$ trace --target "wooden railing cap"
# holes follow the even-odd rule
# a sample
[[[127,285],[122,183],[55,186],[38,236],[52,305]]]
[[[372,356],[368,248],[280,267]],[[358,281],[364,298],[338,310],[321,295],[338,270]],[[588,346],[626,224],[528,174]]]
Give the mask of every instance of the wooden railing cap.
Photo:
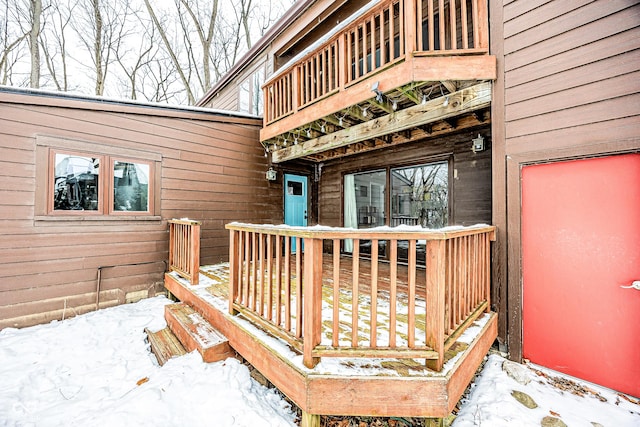
[[[189,225],[200,225],[203,223],[200,221],[192,220],[187,218],[175,219],[176,218],[168,220],[168,223],[178,224]]]
[[[395,227],[384,226],[366,229],[359,229],[323,226],[319,225],[304,227],[297,226],[266,224],[252,224],[235,222],[224,225],[227,230],[247,231],[293,237],[327,239],[346,239],[351,238],[365,240],[375,239],[380,240],[396,239],[401,240],[417,239],[432,240],[444,240],[469,235],[488,233],[495,234],[496,226],[481,224],[470,226],[450,226],[438,229],[426,229],[419,226],[412,226],[402,225]]]

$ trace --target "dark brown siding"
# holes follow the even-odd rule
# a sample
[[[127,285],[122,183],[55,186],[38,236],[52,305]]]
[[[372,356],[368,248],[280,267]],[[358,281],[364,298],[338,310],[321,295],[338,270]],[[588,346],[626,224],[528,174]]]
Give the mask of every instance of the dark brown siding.
[[[342,226],[342,174],[383,167],[415,164],[436,159],[442,159],[441,155],[453,155],[453,169],[457,169],[457,178],[453,179],[453,204],[451,225],[468,225],[491,222],[491,151],[490,132],[489,127],[472,131],[467,131],[446,137],[430,139],[364,154],[351,156],[323,165],[319,189],[319,221],[322,225],[335,226]],[[482,133],[487,145],[487,150],[477,153],[471,151],[471,140]]]
[[[111,105],[65,98],[48,98],[0,92],[0,221],[2,232],[0,243],[0,327],[30,325],[95,309],[98,266],[115,266],[102,269],[100,301],[104,307],[155,293],[161,289],[168,248],[167,219],[189,217],[203,222],[201,263],[208,264],[228,259],[228,235],[223,225],[229,221],[275,222],[281,219],[281,196],[279,187],[268,184],[265,178],[266,160],[258,142],[259,120],[183,110],[174,110],[132,105]],[[160,159],[157,217],[143,220],[52,220],[39,214],[37,205],[42,191],[36,188],[42,164],[37,161],[37,140],[43,136],[93,143],[101,151],[129,149],[148,153]]]
[[[501,321],[500,338],[508,341],[512,359],[520,359],[522,328],[521,318],[520,187],[520,168],[525,164],[565,159],[606,155],[640,150],[640,17],[640,5],[634,0],[588,1],[567,2],[555,1],[531,1],[523,2],[490,0],[491,16],[501,18],[500,22],[492,21],[492,53],[497,56],[499,69],[503,68],[495,87],[493,123],[495,143],[499,147],[494,158],[494,187],[500,187],[505,196],[494,199],[494,221],[498,229],[508,230],[508,252],[503,249],[504,242],[499,242],[501,249],[493,270],[508,278],[508,290],[501,290],[500,295],[508,300],[508,305],[500,311],[501,318],[508,322],[507,331]]]

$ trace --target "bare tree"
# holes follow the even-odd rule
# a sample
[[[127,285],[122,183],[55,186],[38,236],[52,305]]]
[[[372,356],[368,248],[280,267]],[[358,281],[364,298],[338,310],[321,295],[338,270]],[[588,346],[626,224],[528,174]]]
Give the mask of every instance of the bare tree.
[[[114,60],[114,52],[121,48],[130,28],[127,27],[127,21],[130,15],[130,10],[127,2],[119,1],[112,2],[107,0],[88,0],[90,1],[79,2],[77,10],[79,12],[71,24],[78,35],[82,44],[90,54],[94,76],[94,91],[96,95],[103,95],[109,68]]]
[[[40,38],[40,44],[41,48],[49,75],[57,90],[62,91],[69,91],[68,76],[67,29],[71,21],[72,14],[75,4],[65,0],[51,0],[45,14],[45,20],[48,24],[41,33]]]
[[[2,51],[0,55],[0,72],[1,77],[0,82],[4,85],[12,82],[13,72],[13,67],[20,59],[22,55],[20,48],[23,41],[28,37],[29,33],[23,30],[15,20],[15,15],[13,21],[9,10],[14,10],[15,6],[10,0],[4,0],[2,5],[4,14],[0,18],[0,24],[2,27],[0,35],[0,41],[2,45]]]

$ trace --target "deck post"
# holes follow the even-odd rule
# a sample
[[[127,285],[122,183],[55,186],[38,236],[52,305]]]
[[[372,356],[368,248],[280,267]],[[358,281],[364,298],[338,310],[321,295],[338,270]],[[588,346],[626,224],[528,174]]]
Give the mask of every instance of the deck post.
[[[404,2],[403,6],[404,12],[404,22],[405,54],[407,58],[411,58],[416,50],[416,7],[415,0],[403,0]]]
[[[302,410],[301,425],[301,427],[320,427],[320,415],[312,414],[307,413],[306,411]]]
[[[427,367],[436,371],[441,371],[444,363],[444,340],[445,318],[445,291],[446,269],[446,240],[427,240],[426,251],[426,344],[438,353],[438,359],[431,360],[427,360]]]
[[[239,231],[234,230],[230,230],[229,253],[229,314],[234,315],[238,313],[234,308],[234,303],[236,299],[238,286],[238,279],[239,257],[238,255],[239,247],[238,237]]]
[[[304,238],[304,255],[303,312],[303,364],[308,368],[313,368],[318,363],[320,359],[312,356],[312,352],[315,347],[320,344],[321,338],[322,280],[322,239],[310,238]]]

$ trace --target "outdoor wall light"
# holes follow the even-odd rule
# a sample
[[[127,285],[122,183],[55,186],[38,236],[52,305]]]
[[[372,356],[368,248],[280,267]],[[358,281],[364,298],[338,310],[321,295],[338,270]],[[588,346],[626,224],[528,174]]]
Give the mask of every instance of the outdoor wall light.
[[[275,181],[277,178],[277,171],[271,167],[267,170],[266,175],[266,179],[269,181]]]
[[[448,94],[445,98],[444,103],[443,101],[443,106],[446,107],[449,105],[449,98]]]
[[[485,145],[484,138],[479,134],[478,133],[478,137],[472,139],[472,151],[475,153],[480,152],[485,150]]]
[[[383,94],[379,89],[379,81],[377,81],[372,84],[371,91],[375,93],[376,95],[376,100],[381,103],[383,102]]]

